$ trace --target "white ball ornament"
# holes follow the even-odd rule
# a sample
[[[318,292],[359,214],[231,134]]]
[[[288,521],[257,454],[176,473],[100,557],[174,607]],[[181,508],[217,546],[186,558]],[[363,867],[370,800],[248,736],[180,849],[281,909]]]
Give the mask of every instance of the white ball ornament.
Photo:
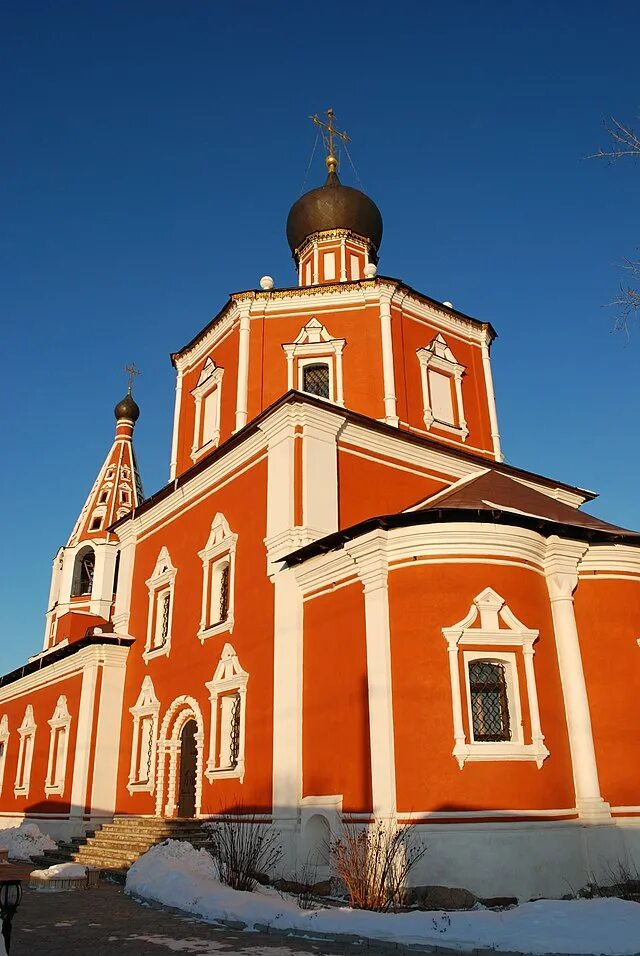
[[[274,281],[271,276],[265,275],[260,280],[259,284],[261,289],[265,291],[273,290],[274,286]]]
[[[370,279],[374,278],[377,273],[377,268],[375,264],[370,262],[365,266],[363,271],[365,278]]]

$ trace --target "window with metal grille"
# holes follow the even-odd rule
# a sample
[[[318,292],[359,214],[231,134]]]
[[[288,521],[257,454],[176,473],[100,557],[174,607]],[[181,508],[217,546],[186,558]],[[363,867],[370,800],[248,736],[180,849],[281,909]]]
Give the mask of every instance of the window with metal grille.
[[[158,618],[156,632],[156,646],[160,646],[166,642],[169,632],[169,618],[171,597],[169,589],[162,593],[159,603]]]
[[[230,738],[230,766],[233,768],[237,767],[240,748],[240,721],[241,699],[239,694],[233,695],[233,702],[231,715]]]
[[[325,363],[317,363],[303,366],[303,390],[310,394],[329,399],[330,395],[329,380],[329,366]]]
[[[227,620],[229,612],[229,592],[230,570],[229,564],[225,563],[221,569],[219,583],[219,612],[218,623],[222,623]]]
[[[488,661],[472,661],[469,665],[469,679],[474,741],[511,741],[510,722],[506,678],[504,665]]]

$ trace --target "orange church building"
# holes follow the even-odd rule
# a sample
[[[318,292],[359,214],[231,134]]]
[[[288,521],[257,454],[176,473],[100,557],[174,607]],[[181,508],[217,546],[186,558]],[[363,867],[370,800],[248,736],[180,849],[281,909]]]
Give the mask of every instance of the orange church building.
[[[207,325],[171,357],[177,378],[169,484],[144,499],[132,442],[139,409],[130,392],[116,407],[115,439],[69,539],[54,559],[43,650],[0,681],[0,815],[5,826],[27,817],[58,839],[124,816],[208,817],[240,804],[274,823],[280,832],[289,873],[339,830],[341,820],[415,822],[429,848],[414,881],[463,886],[483,895],[561,894],[628,856],[640,862],[640,735],[634,715],[640,695],[640,534],[606,523],[581,510],[595,495],[503,462],[491,370],[493,328],[378,271],[383,219],[370,197],[341,183],[331,154],[327,182],[294,202],[286,227],[299,281],[280,289],[266,276],[257,288],[233,294]]]

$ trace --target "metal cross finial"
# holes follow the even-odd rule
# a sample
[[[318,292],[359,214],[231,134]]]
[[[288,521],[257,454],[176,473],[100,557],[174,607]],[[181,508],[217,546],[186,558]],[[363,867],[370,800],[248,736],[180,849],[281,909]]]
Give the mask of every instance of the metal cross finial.
[[[313,123],[321,129],[327,153],[325,161],[330,173],[335,172],[338,165],[338,161],[334,149],[334,136],[345,144],[349,141],[349,137],[346,131],[339,131],[334,127],[335,114],[333,109],[329,108],[326,112],[328,122],[323,121],[316,113],[310,117]]]
[[[139,376],[141,374],[140,369],[139,371],[133,362],[124,368],[125,372],[128,373],[129,378],[128,385],[128,394],[131,394],[134,380],[135,376]]]

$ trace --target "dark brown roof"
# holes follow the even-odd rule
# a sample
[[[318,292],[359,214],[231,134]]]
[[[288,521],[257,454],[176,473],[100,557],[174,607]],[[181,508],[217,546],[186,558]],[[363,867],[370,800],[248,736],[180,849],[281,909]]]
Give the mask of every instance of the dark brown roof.
[[[493,512],[499,510],[541,519],[568,526],[640,537],[639,533],[608,523],[568,505],[561,501],[534,489],[494,468],[475,478],[425,501],[415,511],[450,509],[473,510]]]

